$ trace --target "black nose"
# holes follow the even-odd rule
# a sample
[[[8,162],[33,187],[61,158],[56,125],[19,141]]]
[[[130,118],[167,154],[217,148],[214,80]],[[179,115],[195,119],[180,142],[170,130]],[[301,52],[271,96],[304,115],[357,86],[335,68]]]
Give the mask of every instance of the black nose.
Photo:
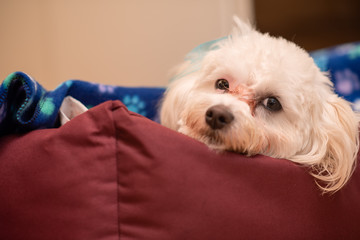
[[[217,105],[210,107],[206,112],[206,117],[205,115],[206,123],[213,129],[220,129],[229,124],[233,121],[234,117],[232,113],[228,110],[228,108],[223,105]]]

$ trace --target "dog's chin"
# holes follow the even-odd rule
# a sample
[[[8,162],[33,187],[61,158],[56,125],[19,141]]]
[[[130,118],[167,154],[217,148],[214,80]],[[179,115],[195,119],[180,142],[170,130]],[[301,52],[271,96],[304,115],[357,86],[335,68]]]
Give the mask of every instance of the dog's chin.
[[[234,147],[226,143],[225,139],[226,139],[222,130],[212,130],[211,128],[207,128],[196,131],[196,130],[188,128],[189,127],[181,127],[178,131],[201,142],[208,146],[211,149],[217,152],[222,152],[226,151],[235,152],[242,154],[247,154],[247,150],[246,149],[238,148],[235,149]]]
[[[194,138],[204,143],[210,147],[210,148],[215,150],[222,151],[229,150],[222,139],[221,135],[218,131],[214,131],[208,130],[207,132],[201,133],[196,134]]]
[[[196,130],[186,126],[181,126],[178,131],[183,134],[202,142],[207,145],[211,148],[221,150],[226,150],[226,148],[221,138],[221,136],[219,132],[218,131],[214,131],[208,128],[200,129]]]

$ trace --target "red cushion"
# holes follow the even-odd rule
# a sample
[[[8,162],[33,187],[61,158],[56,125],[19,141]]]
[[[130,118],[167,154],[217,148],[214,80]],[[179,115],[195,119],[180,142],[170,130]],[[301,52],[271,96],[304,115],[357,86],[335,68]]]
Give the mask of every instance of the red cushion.
[[[37,130],[21,136],[11,136],[0,139],[0,239],[157,239],[190,239],[194,240],[229,239],[360,239],[360,169],[356,170],[348,185],[336,194],[323,196],[306,169],[291,162],[262,156],[246,157],[233,153],[214,153],[201,143],[159,125],[134,113],[130,113],[119,101],[103,104],[74,119],[59,129]]]

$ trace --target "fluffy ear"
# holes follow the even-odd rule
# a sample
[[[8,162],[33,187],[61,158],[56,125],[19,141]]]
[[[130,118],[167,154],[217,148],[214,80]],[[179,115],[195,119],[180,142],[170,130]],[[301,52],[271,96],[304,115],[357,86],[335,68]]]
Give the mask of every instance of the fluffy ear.
[[[248,34],[254,31],[255,31],[249,22],[242,21],[240,18],[235,15],[234,17],[233,15],[233,19],[235,23],[235,26],[232,31],[232,35],[235,36],[243,36]]]
[[[169,86],[165,93],[165,95],[161,102],[160,114],[160,118],[161,124],[171,129],[178,130],[179,126],[180,115],[182,112],[193,87],[192,76],[187,76],[189,77],[182,78],[172,82]]]
[[[312,149],[307,157],[307,162],[313,169],[312,175],[318,179],[317,183],[324,192],[336,192],[344,186],[351,176],[356,164],[359,145],[358,118],[359,119],[358,115],[353,112],[348,102],[332,94],[331,100],[325,101],[323,111],[317,113],[320,119],[314,119],[314,131],[312,135]]]

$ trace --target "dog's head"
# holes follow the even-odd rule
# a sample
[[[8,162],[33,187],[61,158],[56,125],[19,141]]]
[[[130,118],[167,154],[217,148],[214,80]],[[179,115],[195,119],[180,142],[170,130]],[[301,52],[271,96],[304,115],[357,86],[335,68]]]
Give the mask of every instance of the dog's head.
[[[336,191],[344,185],[352,173],[358,149],[358,121],[348,102],[338,97],[333,91],[331,80],[321,72],[307,52],[287,40],[260,33],[237,19],[237,26],[232,35],[227,39],[217,43],[217,49],[209,52],[201,61],[201,69],[178,79],[168,87],[161,109],[161,123],[166,126],[199,140],[215,149],[235,151],[249,155],[262,154],[279,158],[285,158],[311,167],[315,176],[326,184],[321,186],[327,191]]]

